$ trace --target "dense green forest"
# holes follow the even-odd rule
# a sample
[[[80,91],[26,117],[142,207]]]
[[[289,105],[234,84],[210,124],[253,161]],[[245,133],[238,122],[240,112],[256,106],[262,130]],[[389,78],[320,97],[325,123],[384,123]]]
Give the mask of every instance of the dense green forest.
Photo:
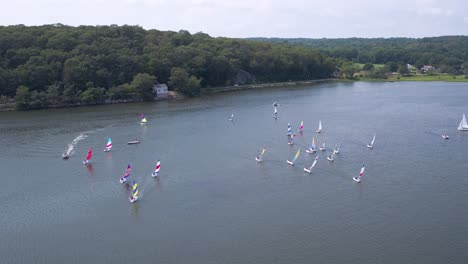
[[[189,95],[197,95],[205,87],[213,87],[238,84],[329,78],[336,70],[337,60],[321,54],[316,50],[304,47],[226,38],[213,38],[203,33],[192,34],[182,30],[178,32],[151,30],[146,30],[138,26],[83,26],[75,27],[55,24],[40,26],[0,26],[0,94],[2,102],[14,97],[18,109],[25,109],[77,104],[103,103],[107,100],[152,100],[152,85],[156,82],[168,84],[170,89]]]
[[[442,37],[433,37],[416,39],[410,38],[375,38],[371,39],[361,38],[325,39],[289,38],[290,39],[276,38],[252,38],[251,40],[260,41],[270,43],[278,43],[287,44],[293,46],[300,46],[313,48],[319,50],[322,54],[356,63],[367,64],[377,64],[398,65],[412,64],[419,70],[423,65],[431,65],[438,68],[440,72],[454,74],[464,74],[468,68],[468,36],[444,36]]]

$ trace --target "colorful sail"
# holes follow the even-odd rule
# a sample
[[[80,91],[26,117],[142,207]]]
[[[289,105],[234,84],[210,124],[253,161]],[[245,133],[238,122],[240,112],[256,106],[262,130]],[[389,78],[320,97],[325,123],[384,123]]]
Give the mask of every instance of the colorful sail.
[[[138,183],[135,182],[135,180],[132,180],[132,197],[136,198],[137,197],[138,197],[139,192],[138,187]]]
[[[92,156],[92,148],[89,148],[86,158],[86,162],[87,161],[91,160]]]
[[[130,176],[131,166],[129,163],[128,165],[125,172],[124,178],[126,178]]]
[[[301,121],[299,129],[299,130],[301,133],[304,127],[304,125],[303,121]]]
[[[299,156],[301,151],[301,148],[299,148],[295,156],[294,157],[293,161],[292,162],[292,163],[296,163],[295,162]]]
[[[291,135],[292,133],[292,131],[290,123],[288,123],[288,134],[286,135]]]
[[[141,118],[141,123],[143,124],[147,123],[147,120],[144,113],[142,111]]]
[[[108,151],[111,150],[111,149],[113,145],[112,146],[112,141],[110,137],[109,137],[107,141],[107,143],[105,149],[106,150]]]
[[[155,169],[153,173],[154,176],[157,176],[160,170],[160,160],[158,160],[156,165],[155,168]]]
[[[365,166],[363,162],[362,167],[360,171],[359,177],[357,178],[361,179],[363,175],[365,170]]]

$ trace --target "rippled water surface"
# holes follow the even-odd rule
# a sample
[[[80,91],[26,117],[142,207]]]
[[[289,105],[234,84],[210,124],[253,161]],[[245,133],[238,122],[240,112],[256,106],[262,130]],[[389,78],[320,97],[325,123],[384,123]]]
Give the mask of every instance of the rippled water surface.
[[[231,93],[173,102],[115,105],[23,112],[0,112],[0,166],[3,181],[0,187],[0,263],[317,263],[465,263],[468,258],[468,134],[456,130],[463,112],[468,113],[468,84],[432,82],[358,83],[330,83],[307,87],[281,88]],[[311,174],[304,174],[303,167],[309,166],[315,156],[303,152],[293,167],[286,165],[300,146],[303,151],[310,143],[313,135],[320,142],[326,141],[329,148],[342,143],[341,151],[332,164],[325,159],[328,151],[319,154],[318,164]],[[141,199],[133,205],[128,202],[128,191],[118,180],[129,162],[132,166],[132,177],[139,183]],[[303,119],[305,133],[297,135],[293,147],[286,143],[287,122],[296,130]],[[366,163],[366,172],[360,185],[351,180],[359,173],[362,162]],[[158,158],[162,162],[160,178],[152,179],[151,173]],[[90,165],[84,166],[82,161],[91,146],[95,154]],[[253,158],[260,153],[263,145],[267,148],[263,163],[257,164]],[[107,137],[112,137],[114,147],[110,153],[103,152]],[[140,112],[145,112],[149,123],[145,126],[139,126]],[[278,101],[279,119],[273,120],[273,101]],[[375,148],[370,150],[366,147],[376,132]],[[61,154],[71,148],[70,160],[61,160]],[[319,119],[323,124],[323,134],[315,134]],[[142,142],[138,145],[126,145],[128,141],[137,138]],[[440,135],[445,132],[452,137],[444,141]],[[227,121],[232,112],[236,116],[233,122]]]

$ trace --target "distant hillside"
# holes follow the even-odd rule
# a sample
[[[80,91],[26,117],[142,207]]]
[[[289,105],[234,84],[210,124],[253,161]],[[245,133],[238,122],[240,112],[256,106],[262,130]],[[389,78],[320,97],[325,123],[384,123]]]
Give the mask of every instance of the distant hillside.
[[[280,43],[295,46],[303,46],[313,48],[331,57],[343,59],[358,63],[387,64],[391,63],[402,64],[410,64],[415,65],[418,69],[425,65],[432,65],[442,69],[443,72],[447,72],[455,74],[461,74],[468,66],[468,36],[445,36],[441,37],[435,37],[415,39],[411,38],[374,38],[370,39],[364,38],[322,39],[292,38],[249,38],[252,40],[273,43]]]

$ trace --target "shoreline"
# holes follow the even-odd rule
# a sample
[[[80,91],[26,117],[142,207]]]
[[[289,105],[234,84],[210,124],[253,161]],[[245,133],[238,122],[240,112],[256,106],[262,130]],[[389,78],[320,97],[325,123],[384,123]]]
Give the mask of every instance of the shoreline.
[[[464,82],[468,83],[468,79],[457,76],[454,79],[453,76],[424,76],[423,78],[419,77],[403,77],[397,78],[393,77],[386,79],[360,78],[354,79],[337,79],[333,78],[327,79],[322,79],[299,81],[279,82],[232,86],[226,86],[203,88],[199,96],[211,95],[220,93],[240,91],[247,90],[269,88],[307,85],[331,82],[458,82],[462,83]],[[150,102],[180,100],[187,98],[187,96],[175,91],[169,91],[168,96],[159,98],[155,97],[153,101],[143,101],[140,99],[110,100],[103,103],[85,104],[80,103],[68,105],[59,105],[36,109],[29,109],[32,110],[53,109],[70,108],[89,106],[104,105],[121,104],[141,102]],[[0,104],[0,112],[13,111],[30,111],[28,110],[17,110],[14,103],[7,103],[3,104]]]

